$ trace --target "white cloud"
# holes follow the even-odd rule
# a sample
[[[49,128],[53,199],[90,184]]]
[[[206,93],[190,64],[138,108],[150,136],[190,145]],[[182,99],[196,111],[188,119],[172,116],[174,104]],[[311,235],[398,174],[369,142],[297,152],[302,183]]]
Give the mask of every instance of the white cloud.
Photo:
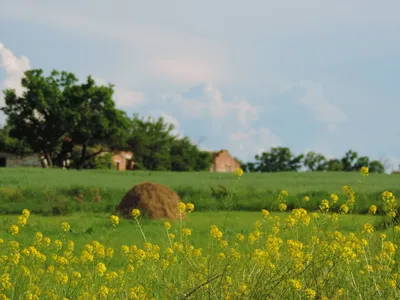
[[[4,79],[0,83],[0,90],[5,89],[15,89],[17,94],[17,95],[21,95],[23,91],[21,84],[21,79],[25,71],[30,69],[30,63],[28,58],[24,56],[18,57],[9,49],[5,48],[4,44],[0,43],[0,71],[2,71],[4,75]],[[1,90],[0,101],[0,107],[3,107],[5,105],[2,91]],[[3,124],[5,122],[5,118],[4,114],[0,111],[0,124]]]
[[[161,116],[164,120],[165,122],[173,125],[174,127],[172,134],[180,138],[181,138],[184,136],[183,132],[180,127],[180,124],[177,118],[171,115],[164,112],[161,112]]]
[[[245,127],[251,121],[259,119],[258,109],[250,104],[247,100],[241,100],[233,102],[225,101],[220,90],[210,83],[198,85],[192,88],[185,93],[181,94],[172,94],[164,95],[163,98],[166,104],[171,104],[177,107],[184,116],[188,118],[207,119],[211,117],[213,121],[221,121],[227,118],[228,116],[233,115],[235,120]]]
[[[141,105],[145,102],[145,94],[141,92],[136,92],[121,88],[116,85],[114,90],[115,100],[116,105],[119,109],[128,108]],[[103,85],[107,85],[108,83],[107,81],[101,78],[95,77],[93,77],[97,84]]]
[[[153,71],[155,74],[164,78],[171,83],[185,84],[192,85],[200,83],[198,82],[212,81],[217,80],[221,75],[215,67],[211,65],[207,65],[207,63],[203,61],[198,61],[194,59],[189,59],[185,60],[181,59],[163,59],[152,62],[149,66],[149,70]]]
[[[335,124],[347,121],[346,115],[337,107],[330,102],[323,94],[321,86],[312,81],[301,80],[300,87],[306,88],[306,92],[304,96],[300,98],[300,103],[308,107],[311,111],[315,120],[319,122],[327,123],[329,127],[329,130],[335,130]]]
[[[117,41],[134,50],[138,59],[134,64],[136,71],[141,73],[141,77],[154,79],[158,77],[168,82],[191,85],[206,81],[215,81],[223,78],[226,70],[223,66],[224,50],[206,38],[201,38],[195,35],[182,35],[179,30],[172,30],[163,24],[157,24],[160,20],[148,23],[149,18],[142,19],[138,14],[139,9],[151,9],[147,12],[154,16],[154,8],[130,3],[125,3],[126,10],[120,7],[114,7],[110,10],[104,7],[108,4],[97,4],[87,2],[79,4],[79,8],[69,5],[48,1],[44,4],[32,5],[28,1],[23,5],[9,5],[0,12],[18,20],[24,20],[43,25],[51,25],[75,35],[82,35],[102,40]],[[114,15],[108,15],[111,10]],[[97,9],[92,9],[94,4]],[[170,5],[165,8],[170,10]]]
[[[126,108],[143,104],[145,101],[145,94],[141,92],[135,92],[122,89],[121,89],[117,87],[115,89],[115,98],[116,106],[120,108]]]
[[[281,145],[280,138],[275,134],[268,128],[263,127],[257,130],[253,129],[243,131],[239,131],[234,133],[229,136],[229,140],[231,145],[232,151],[243,157],[247,159],[253,159],[255,154],[260,154],[263,152],[268,151],[271,147],[275,147]]]
[[[305,89],[305,92],[298,100],[299,103],[307,108],[311,113],[315,121],[318,122],[324,123],[327,125],[328,131],[333,132],[337,131],[337,125],[347,121],[347,117],[345,113],[332,103],[324,96],[322,86],[318,84],[311,80],[301,80],[299,84],[293,86],[286,84],[280,84],[280,93],[283,94],[292,90],[298,90]]]

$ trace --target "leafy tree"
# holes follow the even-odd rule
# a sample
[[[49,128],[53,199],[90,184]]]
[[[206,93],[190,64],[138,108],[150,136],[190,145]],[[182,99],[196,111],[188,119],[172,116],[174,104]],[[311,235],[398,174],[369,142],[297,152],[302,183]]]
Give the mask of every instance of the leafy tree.
[[[6,106],[0,109],[7,115],[7,122],[10,127],[10,136],[26,142],[34,152],[39,152],[43,153],[50,167],[52,164],[52,155],[60,149],[62,141],[67,131],[74,127],[75,114],[66,95],[71,88],[77,81],[76,77],[71,73],[53,71],[49,77],[43,77],[43,70],[27,70],[20,82],[25,89],[22,97],[18,97],[14,89],[8,89],[4,90],[5,102]]]
[[[260,155],[256,155],[255,158],[258,164],[257,169],[261,172],[272,172],[293,171],[297,171],[300,169],[302,161],[304,157],[303,154],[296,156],[292,153],[288,147],[274,147],[270,149],[270,152],[264,152]]]
[[[9,133],[11,129],[7,125],[2,128],[0,128],[0,152],[4,152],[9,153],[20,155],[32,153],[32,150],[27,144],[24,140],[21,140],[11,137]]]
[[[176,171],[203,171],[208,170],[212,162],[213,157],[212,157],[211,153],[199,150],[196,145],[192,145],[188,137],[184,137],[184,138],[173,141],[170,152],[171,166],[171,170]]]
[[[304,159],[304,165],[311,171],[323,171],[326,169],[326,165],[327,161],[324,155],[317,153],[313,151],[309,151],[306,155]]]
[[[253,162],[250,162],[246,163],[242,165],[242,169],[247,172],[258,172],[257,164]]]
[[[370,158],[366,156],[362,156],[360,157],[359,157],[354,165],[354,169],[355,171],[359,170],[364,166],[369,167],[370,163]]]
[[[173,124],[166,124],[161,116],[157,121],[150,117],[147,118],[147,120],[143,118],[139,118],[138,113],[133,116],[131,131],[128,138],[128,142],[129,147],[133,152],[135,156],[135,165],[139,168],[151,170],[170,170],[171,168],[170,152],[172,145],[176,138],[172,133],[174,129]]]
[[[342,161],[336,158],[332,158],[327,161],[326,166],[327,171],[343,171],[343,166]]]
[[[125,138],[129,132],[130,126],[130,121],[124,112],[115,108],[115,103],[113,100],[114,86],[110,84],[107,86],[96,86],[95,81],[89,76],[86,83],[73,87],[68,95],[75,108],[77,118],[76,119],[74,128],[70,130],[68,135],[73,145],[82,145],[81,155],[78,168],[82,167],[85,161],[107,150],[126,149],[128,146]],[[99,148],[95,153],[87,154],[87,148],[95,145]]]
[[[196,145],[191,143],[188,137],[179,138],[173,134],[174,124],[165,123],[163,118],[161,117],[156,120],[150,117],[146,119],[135,114],[132,120],[132,124],[128,138],[127,143],[134,154],[135,158],[135,164],[139,169],[158,170],[191,171],[199,171],[208,170],[212,162],[212,157],[211,153],[204,151],[200,151]]]
[[[371,161],[369,165],[369,172],[372,173],[384,173],[385,171],[384,165],[379,161],[377,160],[373,160],[375,161]]]
[[[88,146],[96,144],[105,145],[114,140],[114,136],[118,136],[119,132],[127,127],[129,122],[124,113],[116,109],[112,100],[113,86],[96,86],[94,80],[89,76],[86,83],[78,85],[78,81],[73,73],[52,71],[49,77],[45,77],[41,69],[27,70],[21,81],[25,91],[21,97],[17,96],[15,90],[9,89],[4,91],[6,107],[1,108],[8,117],[7,121],[10,128],[10,136],[26,142],[33,151],[43,153],[50,167],[54,158],[62,159],[64,155],[76,145],[82,145],[81,157],[78,166],[80,168],[89,157],[86,152]],[[94,156],[102,152],[90,154]]]
[[[348,151],[347,151],[345,155],[341,160],[342,165],[343,167],[343,171],[353,171],[354,169],[354,163],[358,156],[358,153],[354,151],[350,150]]]

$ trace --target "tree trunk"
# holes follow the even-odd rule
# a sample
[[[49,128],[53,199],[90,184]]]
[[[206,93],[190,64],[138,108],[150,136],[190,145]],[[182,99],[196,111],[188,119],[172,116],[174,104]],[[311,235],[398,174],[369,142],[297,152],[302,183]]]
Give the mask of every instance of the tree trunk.
[[[47,162],[47,167],[51,167],[50,168],[54,165],[52,163],[51,154],[49,152],[45,152],[44,155],[45,159]]]
[[[82,169],[83,165],[86,160],[86,156],[87,148],[86,144],[84,144],[82,145],[81,156],[77,167],[79,170]]]

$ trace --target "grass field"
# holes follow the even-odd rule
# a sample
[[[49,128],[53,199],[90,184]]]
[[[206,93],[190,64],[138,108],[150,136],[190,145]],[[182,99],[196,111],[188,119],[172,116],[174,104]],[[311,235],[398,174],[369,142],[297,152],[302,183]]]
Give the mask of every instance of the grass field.
[[[235,180],[233,174],[203,173],[145,172],[83,171],[51,169],[5,169],[0,169],[0,214],[13,213],[18,213],[24,208],[28,208],[34,213],[46,215],[63,215],[74,212],[113,212],[115,207],[126,192],[136,184],[145,181],[150,181],[164,184],[177,191],[183,201],[194,203],[197,211],[215,211],[222,208],[220,197],[224,193],[218,190],[218,185],[232,187]],[[382,174],[378,175],[373,174],[368,177],[362,177],[357,173],[288,173],[266,174],[247,174],[241,178],[236,187],[239,191],[233,196],[234,210],[258,211],[264,208],[274,211],[277,195],[281,189],[285,189],[290,193],[287,202],[289,209],[302,206],[310,210],[317,210],[321,200],[329,197],[332,192],[342,196],[342,186],[346,184],[352,186],[358,195],[355,211],[361,213],[366,213],[371,204],[377,204],[379,209],[381,193],[386,190],[390,190],[396,194],[400,191],[400,176]],[[305,195],[311,197],[309,203],[305,204],[301,201]],[[82,195],[83,203],[73,200]],[[214,196],[210,187],[217,187]],[[94,203],[97,198],[100,194],[101,199],[98,203]]]
[[[398,247],[400,240],[400,226],[382,227],[383,221],[394,220],[389,216],[364,214],[372,203],[380,207],[383,191],[389,190],[395,193],[399,176],[373,175],[364,177],[357,173],[322,173],[246,174],[238,180],[232,174],[186,173],[73,171],[32,169],[1,169],[0,174],[0,260],[0,299],[227,299],[400,299],[400,254]],[[133,185],[145,181],[151,181],[165,184],[177,191],[184,202],[195,203],[195,211],[187,214],[187,218],[167,223],[139,217],[126,220],[110,216],[120,199]],[[210,187],[221,184],[239,190],[230,200],[236,204],[234,211],[223,211],[221,194],[212,195]],[[289,194],[286,198],[288,212],[267,212],[276,208],[278,194],[284,188]],[[335,208],[355,198],[355,214],[334,214]],[[356,196],[345,196],[342,190],[343,184],[352,186]],[[328,199],[330,211],[319,209],[322,199]],[[336,206],[330,198],[332,192],[340,196]],[[397,205],[395,198],[389,193],[386,198]],[[308,203],[302,199],[306,195],[312,198]],[[75,199],[83,194],[82,203]]]
[[[30,241],[32,237],[38,231],[49,237],[53,240],[59,238],[60,234],[61,222],[68,222],[71,226],[70,238],[77,242],[77,245],[84,245],[94,240],[104,243],[111,247],[118,249],[125,244],[130,245],[135,244],[143,248],[144,241],[140,231],[133,220],[128,220],[122,219],[117,231],[111,230],[109,219],[109,214],[99,213],[95,214],[91,213],[77,213],[67,216],[52,216],[46,217],[38,215],[32,215],[29,220],[29,224],[21,232],[20,238],[26,244]],[[194,235],[192,242],[198,247],[206,247],[209,241],[209,232],[211,224],[223,228],[226,212],[194,212],[187,221],[185,225],[193,229]],[[261,212],[229,212],[227,219],[227,229],[226,234],[234,240],[235,234],[239,233],[247,235],[254,230],[254,224],[256,220],[262,220]],[[382,216],[356,215],[357,216],[346,215],[339,220],[338,225],[342,232],[347,233],[354,231],[360,231],[364,223],[371,223],[377,226],[382,220]],[[142,222],[142,228],[149,241],[164,247],[168,246],[165,231],[162,225],[163,221],[155,221],[144,219]],[[12,237],[8,230],[11,225],[15,222],[15,216],[1,216],[0,221],[0,237]],[[283,218],[288,214],[284,213],[273,213],[273,216],[279,216]],[[170,222],[175,228],[179,227],[177,222]],[[320,230],[328,230],[327,226],[322,226]]]

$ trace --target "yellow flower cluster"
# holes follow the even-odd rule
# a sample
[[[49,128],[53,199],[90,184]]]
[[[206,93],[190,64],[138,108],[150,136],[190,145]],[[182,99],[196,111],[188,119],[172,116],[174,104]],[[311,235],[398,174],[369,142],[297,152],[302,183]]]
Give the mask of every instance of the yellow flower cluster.
[[[397,216],[399,207],[395,196],[394,196],[392,192],[386,191],[382,193],[382,199],[384,203],[383,204],[383,209],[389,217],[394,218]]]
[[[369,168],[365,166],[364,166],[360,168],[360,173],[364,176],[368,176],[369,174]]]
[[[27,223],[28,219],[30,216],[30,211],[24,208],[20,216],[18,216],[17,220],[17,224],[14,224],[10,226],[9,230],[11,234],[15,236],[19,234],[20,230],[20,227],[24,227]]]
[[[350,186],[346,185],[343,186],[343,191],[347,196],[347,205],[352,208],[355,202],[355,194],[353,190]]]
[[[242,169],[241,168],[237,168],[234,172],[234,173],[236,176],[236,177],[240,178],[244,173]]]
[[[169,246],[163,250],[156,244],[145,242],[143,248],[133,245],[123,245],[119,251],[95,241],[84,245],[80,251],[75,251],[75,243],[68,239],[69,223],[62,223],[63,238],[52,240],[38,231],[33,238],[33,244],[22,247],[18,241],[0,241],[0,268],[3,272],[0,276],[0,299],[11,299],[12,293],[32,299],[48,298],[53,299],[157,299],[163,295],[180,298],[192,292],[201,295],[220,288],[223,299],[251,299],[256,295],[273,298],[290,292],[293,299],[330,299],[349,298],[354,292],[353,280],[360,287],[365,298],[375,294],[377,284],[382,298],[394,298],[399,279],[395,263],[398,247],[388,234],[380,234],[381,247],[371,247],[375,230],[370,223],[365,223],[359,234],[354,233],[344,234],[339,231],[320,230],[320,226],[332,219],[327,213],[308,213],[304,208],[297,208],[284,218],[272,215],[265,209],[261,211],[261,221],[256,221],[254,230],[246,234],[238,233],[234,240],[224,238],[224,233],[214,224],[210,229],[210,234],[213,239],[209,249],[196,248],[189,239],[194,232],[185,226],[176,226],[176,234],[183,238],[175,242],[175,235],[169,231],[175,228],[166,220],[163,225],[168,235]],[[350,276],[346,270],[358,268],[358,277]],[[296,233],[303,227],[309,228],[300,236]],[[337,282],[345,280],[343,286],[337,290]],[[254,284],[262,278],[266,286]],[[214,276],[223,276],[222,280],[210,280]],[[176,280],[174,274],[182,274],[181,280]],[[376,282],[376,285],[362,285],[369,281]],[[112,216],[113,224],[119,224],[119,220]],[[270,282],[269,278],[279,278],[277,282]],[[306,279],[317,278],[317,282]],[[13,289],[18,282],[18,290]],[[395,231],[400,232],[400,226]]]

